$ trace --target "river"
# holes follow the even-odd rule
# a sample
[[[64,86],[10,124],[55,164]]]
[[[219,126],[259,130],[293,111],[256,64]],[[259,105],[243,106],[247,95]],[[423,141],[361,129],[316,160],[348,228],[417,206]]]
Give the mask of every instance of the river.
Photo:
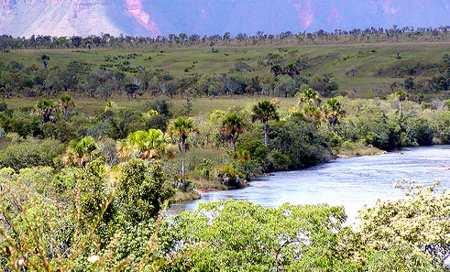
[[[428,183],[439,180],[442,188],[450,189],[450,146],[433,146],[431,147],[418,147],[403,149],[402,151],[373,156],[356,157],[347,159],[341,158],[334,161],[304,170],[288,172],[280,172],[254,180],[244,189],[203,193],[200,200],[173,205],[168,212],[173,214],[185,210],[193,209],[203,202],[232,199],[246,200],[260,204],[267,207],[274,207],[284,203],[301,204],[319,204],[324,203],[332,205],[343,206],[350,219],[356,219],[359,210],[366,205],[371,206],[379,199],[384,200],[390,200],[397,199],[403,196],[404,192],[394,186],[400,180],[414,181],[420,183]]]

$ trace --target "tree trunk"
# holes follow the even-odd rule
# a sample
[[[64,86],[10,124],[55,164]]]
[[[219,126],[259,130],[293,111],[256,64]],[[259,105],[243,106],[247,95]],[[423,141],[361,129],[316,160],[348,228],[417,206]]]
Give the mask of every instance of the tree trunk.
[[[269,126],[267,122],[264,123],[264,129],[263,127],[264,133],[264,145],[267,146],[268,146],[268,134]]]
[[[184,183],[185,179],[185,161],[186,145],[186,141],[183,137],[181,140],[181,154],[182,152],[181,159],[181,179]]]

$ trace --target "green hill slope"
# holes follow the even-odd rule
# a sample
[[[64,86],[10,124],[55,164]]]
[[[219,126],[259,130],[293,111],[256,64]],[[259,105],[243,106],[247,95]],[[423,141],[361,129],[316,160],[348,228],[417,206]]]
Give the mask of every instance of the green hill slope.
[[[137,48],[77,50],[69,49],[37,50],[17,50],[0,54],[0,61],[6,63],[13,60],[28,65],[34,64],[41,65],[40,55],[46,54],[50,57],[49,68],[64,65],[74,60],[91,64],[97,67],[114,67],[123,71],[131,71],[140,67],[147,69],[162,69],[178,78],[194,74],[206,75],[228,73],[232,70],[236,73],[236,65],[245,65],[245,71],[238,72],[245,77],[258,76],[262,78],[271,76],[270,66],[263,64],[269,54],[276,55],[282,58],[286,62],[294,62],[299,59],[305,61],[305,66],[300,74],[309,77],[316,75],[330,74],[339,85],[338,94],[345,94],[357,97],[368,97],[382,95],[389,93],[392,84],[396,82],[402,84],[406,78],[413,77],[418,84],[423,80],[428,79],[439,73],[439,65],[444,55],[450,53],[450,42],[432,43],[379,43],[344,45],[318,45],[279,47],[278,46],[217,48],[213,50],[206,48],[141,49]]]

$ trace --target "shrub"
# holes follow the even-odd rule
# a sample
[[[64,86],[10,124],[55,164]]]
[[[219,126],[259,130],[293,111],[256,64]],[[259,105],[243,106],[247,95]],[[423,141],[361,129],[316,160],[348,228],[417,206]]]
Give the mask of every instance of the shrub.
[[[226,186],[233,188],[236,188],[241,187],[240,174],[234,165],[230,164],[223,164],[225,165],[220,165],[215,168],[216,175],[220,182]]]
[[[268,155],[267,159],[269,163],[268,168],[269,169],[271,170],[282,171],[288,170],[291,164],[291,162],[289,156],[277,150],[272,150]]]
[[[22,142],[15,143],[11,143],[6,147],[0,151],[0,167],[10,167],[16,170],[36,166],[50,166],[55,167],[59,166],[58,158],[64,150],[64,146],[57,140],[36,140],[30,139]]]
[[[167,99],[162,97],[155,99],[145,103],[144,107],[146,111],[150,110],[154,110],[160,114],[161,115],[163,115],[167,117],[171,117],[170,105]]]
[[[113,203],[115,216],[117,216],[116,220],[120,223],[139,224],[157,216],[164,204],[174,193],[172,186],[167,181],[164,176],[160,166],[156,163],[152,163],[139,159],[132,159],[121,166],[121,174],[116,192],[116,196]]]
[[[4,112],[8,110],[8,106],[6,102],[4,101],[0,101],[0,112]]]
[[[203,159],[203,160],[201,163],[197,165],[194,171],[199,177],[209,180],[211,178],[212,174],[212,170],[214,166],[214,165],[213,161],[207,159]]]
[[[412,135],[413,138],[416,144],[422,146],[432,145],[434,136],[435,133],[433,129],[427,121],[423,119],[418,119],[413,121],[410,128]]]
[[[269,137],[270,138],[269,145],[269,150],[277,150],[273,155],[278,159],[273,165],[279,165],[283,167],[282,169],[272,169],[275,170],[285,170],[286,157],[289,162],[288,169],[297,169],[317,164],[318,163],[327,161],[331,159],[331,153],[330,146],[326,139],[322,137],[314,125],[305,121],[299,117],[293,116],[286,122],[280,122],[273,125]]]
[[[32,136],[40,136],[42,133],[40,127],[41,122],[39,117],[33,115],[28,112],[20,111],[15,111],[11,113],[4,112],[0,114],[0,126],[4,128],[8,132],[14,132],[18,133],[21,137]]]

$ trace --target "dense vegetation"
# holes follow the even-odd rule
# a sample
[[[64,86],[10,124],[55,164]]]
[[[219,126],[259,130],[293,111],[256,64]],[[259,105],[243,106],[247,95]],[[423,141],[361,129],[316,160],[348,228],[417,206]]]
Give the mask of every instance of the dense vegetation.
[[[17,169],[47,165],[59,170],[67,165],[82,166],[99,157],[112,167],[134,158],[161,161],[162,166],[180,191],[189,192],[195,189],[203,189],[245,186],[252,177],[273,171],[299,169],[327,161],[338,155],[361,155],[393,150],[407,146],[412,146],[450,143],[450,114],[447,102],[419,103],[411,101],[405,92],[399,91],[385,99],[355,100],[342,97],[324,98],[312,88],[305,88],[296,95],[297,102],[288,106],[277,100],[263,100],[253,105],[243,104],[223,110],[214,110],[209,113],[187,117],[192,110],[192,100],[188,100],[175,113],[168,99],[162,97],[148,101],[138,108],[123,108],[112,102],[106,102],[103,111],[90,115],[81,111],[76,105],[77,101],[69,95],[63,95],[57,100],[40,99],[33,107],[10,109],[6,103],[1,103],[0,121],[1,135],[4,147],[0,152],[0,166]]]
[[[25,168],[18,173],[9,168],[1,169],[0,174],[2,187],[0,202],[2,211],[0,248],[1,264],[5,271],[100,271],[338,271],[446,271],[441,261],[450,253],[448,236],[450,197],[449,193],[435,191],[431,188],[413,188],[407,199],[379,204],[361,212],[361,225],[357,230],[345,225],[346,217],[342,208],[323,205],[315,206],[294,206],[286,204],[278,208],[270,209],[246,202],[235,201],[212,203],[203,206],[194,212],[185,212],[175,217],[167,217],[160,213],[163,203],[172,193],[158,164],[134,158],[109,173],[101,161],[93,161],[80,168],[67,168],[58,174],[50,167]]]
[[[172,202],[196,198],[201,190],[241,188],[257,176],[274,171],[301,169],[343,156],[369,155],[410,146],[450,144],[450,101],[446,100],[450,83],[450,59],[448,53],[447,28],[416,31],[404,29],[302,34],[284,33],[278,36],[195,38],[179,35],[153,40],[110,36],[68,39],[45,37],[24,39],[1,36],[0,91],[4,99],[0,103],[0,265],[4,271],[389,271],[445,271],[443,260],[450,252],[449,229],[450,197],[447,191],[412,186],[406,199],[378,204],[361,212],[359,228],[349,228],[344,209],[339,207],[286,205],[270,209],[239,201],[212,203],[174,217],[166,217],[165,210]],[[303,43],[394,41],[391,45],[292,46],[292,41]],[[438,41],[443,43],[406,43],[413,40]],[[372,85],[377,87],[363,94],[362,90]],[[282,45],[276,49],[270,42]],[[32,47],[38,50],[16,50]]]

